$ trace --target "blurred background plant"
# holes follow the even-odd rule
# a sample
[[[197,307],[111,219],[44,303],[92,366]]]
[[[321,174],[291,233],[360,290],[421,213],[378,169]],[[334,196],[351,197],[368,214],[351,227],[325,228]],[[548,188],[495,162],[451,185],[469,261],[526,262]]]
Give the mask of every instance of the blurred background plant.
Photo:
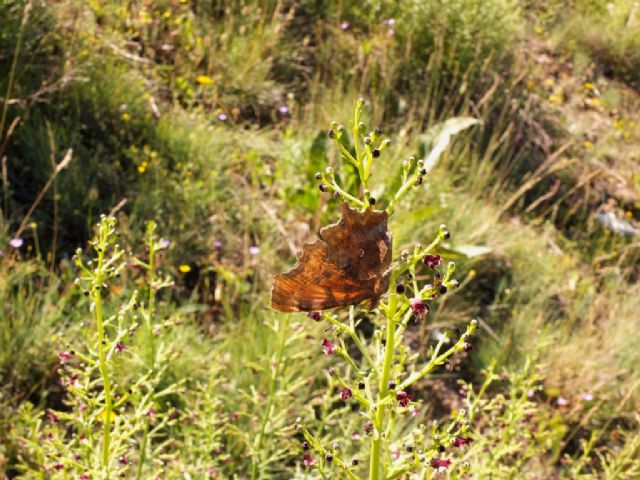
[[[154,306],[164,370],[154,373],[154,394],[179,384],[156,409],[163,431],[150,433],[142,475],[243,478],[256,469],[265,478],[304,477],[299,445],[289,429],[300,411],[312,409],[319,423],[334,412],[324,382],[316,381],[325,359],[317,342],[322,326],[296,315],[284,322],[266,309],[271,275],[293,263],[296,250],[334,217],[318,192],[305,189],[320,165],[338,160],[321,131],[363,95],[371,101],[365,116],[370,125],[388,125],[390,162],[422,157],[433,147],[434,125],[451,116],[473,116],[484,124],[453,143],[425,181],[425,189],[396,206],[397,251],[417,237],[428,237],[444,220],[456,235],[444,248],[456,261],[464,289],[432,310],[430,323],[411,331],[416,346],[477,316],[482,339],[471,354],[430,378],[419,394],[427,401],[420,421],[446,416],[478,391],[494,358],[496,376],[484,392],[476,436],[464,454],[476,478],[636,478],[638,474],[638,307],[640,99],[637,80],[640,9],[637,1],[469,0],[426,0],[350,2],[215,1],[93,2],[0,0],[0,198],[0,476],[45,477],[44,467],[73,464],[70,394],[60,383],[58,353],[90,347],[95,329],[84,294],[72,284],[77,272],[70,258],[88,243],[101,213],[117,217],[120,245],[129,257],[149,262],[147,221],[157,220],[157,241],[167,240],[155,264],[175,285],[158,291]],[[130,262],[105,300],[116,312],[138,289],[143,312],[148,310],[149,278],[142,266]],[[148,345],[141,326],[112,368],[122,388],[141,376]],[[117,469],[136,479],[145,418],[133,415],[127,465]],[[354,457],[361,455],[363,430],[329,421]],[[377,197],[393,178],[375,177],[371,194]],[[74,153],[67,167],[54,174],[70,148]],[[37,443],[39,432],[54,439]],[[48,411],[62,420],[54,426]],[[457,378],[471,384],[462,391]]]

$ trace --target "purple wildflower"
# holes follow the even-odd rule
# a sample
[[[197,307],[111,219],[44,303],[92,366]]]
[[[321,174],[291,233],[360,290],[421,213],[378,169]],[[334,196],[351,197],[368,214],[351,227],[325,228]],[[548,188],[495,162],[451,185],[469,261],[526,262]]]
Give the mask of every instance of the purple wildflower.
[[[334,344],[326,338],[324,338],[322,342],[323,351],[325,355],[330,355],[334,353],[336,349],[337,348],[335,344]]]
[[[412,298],[410,302],[411,307],[416,317],[421,318],[429,312],[429,308],[422,300],[417,298]]]

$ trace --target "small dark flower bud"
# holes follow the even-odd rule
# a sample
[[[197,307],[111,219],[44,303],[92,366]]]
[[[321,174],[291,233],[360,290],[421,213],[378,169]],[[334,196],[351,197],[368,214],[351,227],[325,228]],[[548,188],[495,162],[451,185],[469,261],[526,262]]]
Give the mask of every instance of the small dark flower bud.
[[[326,184],[325,183],[321,183],[319,186],[319,190],[322,192],[327,192],[328,190],[328,188]]]
[[[351,463],[354,467],[355,466],[359,465],[359,460],[355,458],[354,458]]]
[[[90,295],[90,291],[87,289],[85,289],[83,293],[85,296],[89,296]]]
[[[371,144],[372,140],[371,137],[367,136],[364,138],[364,142],[366,146],[367,145]]]
[[[447,292],[447,287],[443,285],[441,285],[439,289],[439,293],[442,295],[446,294]]]
[[[327,131],[328,138],[334,138],[335,136],[335,130],[332,128]]]
[[[413,450],[413,446],[411,444],[407,444],[405,447],[406,451],[409,453],[411,453]]]
[[[322,178],[322,174],[320,172],[316,172],[314,176],[316,180],[321,180]]]
[[[465,352],[468,352],[473,350],[473,345],[467,342],[464,342],[462,345],[463,348]]]
[[[313,320],[316,321],[320,321],[321,317],[321,312],[317,311],[312,311],[308,313],[308,317]]]
[[[369,204],[373,206],[374,205],[376,204],[376,199],[374,197],[370,197],[369,200]]]
[[[302,445],[303,450],[307,451],[310,450],[310,446],[308,442],[304,441],[303,440]]]
[[[365,389],[365,385],[366,386],[364,381],[360,381],[358,384],[358,389],[362,390]]]
[[[364,427],[365,433],[368,434],[368,435],[372,433],[374,426],[372,422],[370,421],[364,425]]]
[[[378,128],[376,129],[375,130],[375,134],[378,135],[382,135],[383,131],[379,128]]]
[[[326,453],[325,460],[329,463],[333,461],[333,454],[329,454],[331,453],[327,454]]]
[[[419,174],[422,176],[426,175],[427,173],[426,169],[423,168],[419,170]]]
[[[390,390],[394,390],[396,387],[396,382],[392,380],[388,382],[388,389]]]
[[[402,294],[405,292],[405,288],[403,284],[401,283],[400,283],[396,285],[396,293],[401,294]]]
[[[374,148],[371,153],[374,158],[378,158],[380,155],[380,149],[376,148]]]
[[[451,237],[451,235],[449,231],[445,231],[443,234],[444,239],[449,240]]]
[[[423,182],[423,178],[422,176],[418,176],[416,180],[416,185],[421,185]]]
[[[335,373],[335,369],[332,367],[331,366],[328,370],[329,375],[333,376]]]
[[[438,446],[438,450],[440,453],[444,453],[446,451],[446,447],[444,445],[440,445]]]

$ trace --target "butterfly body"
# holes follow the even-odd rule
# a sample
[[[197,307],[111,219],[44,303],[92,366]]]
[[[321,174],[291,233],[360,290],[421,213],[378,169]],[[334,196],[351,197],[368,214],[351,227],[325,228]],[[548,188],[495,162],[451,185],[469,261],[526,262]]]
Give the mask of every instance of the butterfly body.
[[[297,263],[292,269],[275,277],[272,293],[272,308],[287,312],[323,310],[357,304],[366,300],[376,303],[389,287],[389,276],[388,272],[392,253],[392,242],[388,227],[388,214],[384,211],[376,211],[369,209],[363,212],[352,208],[345,202],[342,206],[340,222],[320,229],[319,239],[312,243],[305,244]]]

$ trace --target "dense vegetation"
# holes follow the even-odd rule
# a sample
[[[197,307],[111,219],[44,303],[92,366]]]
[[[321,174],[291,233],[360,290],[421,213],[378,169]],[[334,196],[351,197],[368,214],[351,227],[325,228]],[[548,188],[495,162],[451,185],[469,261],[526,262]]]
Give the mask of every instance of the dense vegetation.
[[[329,322],[278,313],[268,307],[272,276],[293,265],[298,249],[323,226],[338,220],[339,200],[318,190],[315,175],[327,165],[341,166],[340,153],[326,133],[333,120],[348,125],[356,98],[366,98],[362,120],[391,139],[368,189],[386,207],[385,193],[398,189],[403,160],[427,158],[448,118],[472,116],[483,123],[458,133],[418,188],[398,202],[391,220],[395,256],[419,243],[428,244],[444,222],[453,236],[436,251],[455,263],[460,287],[433,301],[428,317],[407,327],[408,364],[429,358],[431,346],[477,319],[474,340],[411,387],[416,408],[400,419],[388,444],[390,457],[411,454],[400,438],[421,423],[426,452],[434,448],[443,465],[426,456],[424,478],[640,479],[640,350],[638,346],[640,299],[640,4],[635,0],[438,0],[330,2],[160,0],[152,2],[0,1],[0,302],[0,476],[28,478],[341,478],[345,471],[314,453],[310,461],[297,422],[348,461],[350,473],[366,479],[370,428],[327,370],[343,361],[322,347],[322,338],[352,347]],[[464,445],[440,445],[434,427],[466,416]],[[371,322],[360,317],[356,337],[371,340]],[[357,174],[347,169],[341,173],[340,184],[356,190]]]

